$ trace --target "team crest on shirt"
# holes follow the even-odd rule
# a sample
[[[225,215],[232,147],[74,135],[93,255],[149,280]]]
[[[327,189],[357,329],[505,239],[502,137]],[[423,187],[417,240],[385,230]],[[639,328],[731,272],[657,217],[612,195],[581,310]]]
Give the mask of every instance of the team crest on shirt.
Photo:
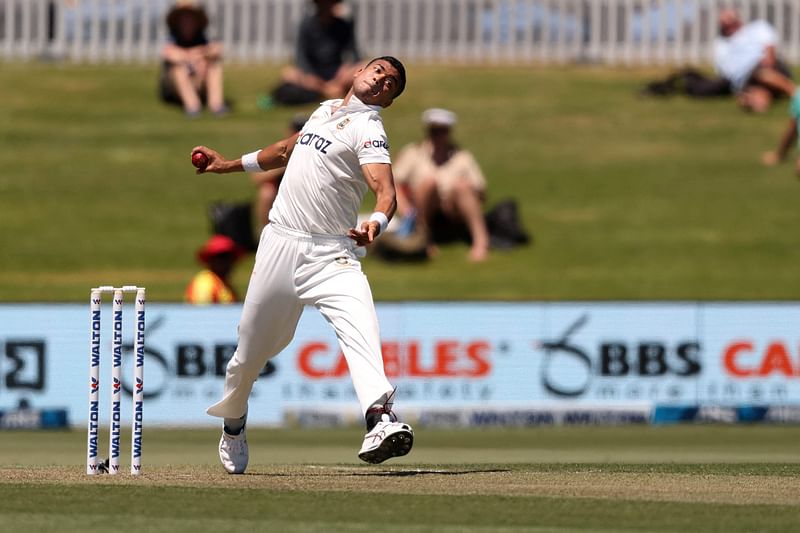
[[[347,125],[350,121],[350,118],[348,117],[341,121],[342,122],[337,123],[336,128],[339,130],[343,130]]]

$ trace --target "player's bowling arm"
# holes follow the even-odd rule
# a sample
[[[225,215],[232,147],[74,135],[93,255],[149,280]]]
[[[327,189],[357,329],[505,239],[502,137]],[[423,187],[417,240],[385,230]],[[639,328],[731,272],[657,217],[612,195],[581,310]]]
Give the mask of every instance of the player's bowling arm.
[[[268,170],[269,171],[259,172],[250,174],[251,180],[254,185],[260,185],[267,182],[275,181],[282,177],[285,171],[285,167],[280,167],[280,168]]]
[[[258,163],[262,170],[269,170],[281,168],[287,165],[295,146],[300,133],[298,132],[289,137],[264,148],[260,151],[257,157]],[[241,167],[241,159],[239,163]]]
[[[257,158],[260,168],[265,171],[285,167],[288,162],[297,140],[299,132],[287,138],[266,147],[259,151]],[[200,152],[206,155],[208,159],[208,165],[203,169],[198,169],[198,173],[204,173],[208,172],[213,173],[222,174],[245,171],[241,159],[229,160],[214,150],[204,146],[198,146],[192,149],[192,153]]]

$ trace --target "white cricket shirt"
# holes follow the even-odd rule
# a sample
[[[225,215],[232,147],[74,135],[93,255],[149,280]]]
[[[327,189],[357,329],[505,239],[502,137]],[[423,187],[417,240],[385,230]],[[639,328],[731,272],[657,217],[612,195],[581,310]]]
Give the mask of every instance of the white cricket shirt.
[[[368,187],[360,166],[371,163],[391,163],[388,141],[377,106],[366,105],[352,95],[348,105],[332,112],[335,107],[341,103],[341,99],[323,102],[307,121],[301,132],[289,161],[276,198],[269,215],[270,221],[293,229],[316,234],[346,236],[348,229],[356,226],[358,211]]]

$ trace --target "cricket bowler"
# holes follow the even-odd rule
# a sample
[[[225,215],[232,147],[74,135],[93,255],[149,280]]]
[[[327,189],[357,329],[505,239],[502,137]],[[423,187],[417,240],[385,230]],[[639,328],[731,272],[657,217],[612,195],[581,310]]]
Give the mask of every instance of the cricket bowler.
[[[352,87],[343,99],[324,101],[298,133],[233,161],[202,145],[192,149],[207,156],[208,164],[197,173],[257,172],[286,166],[285,174],[261,237],[241,316],[237,350],[227,365],[223,398],[207,410],[210,415],[225,418],[218,453],[225,470],[233,475],[245,472],[249,457],[245,430],[249,395],[260,370],[293,339],[304,305],[313,305],[334,329],[349,369],[367,429],[358,457],[369,463],[380,463],[390,458],[408,454],[415,436],[410,425],[398,421],[392,410],[394,389],[385,376],[378,324],[370,287],[359,263],[367,245],[385,230],[397,207],[388,142],[379,111],[403,93],[406,81],[405,68],[397,58],[386,56],[374,59],[354,75]],[[376,197],[375,212],[357,228],[358,209],[368,188]]]

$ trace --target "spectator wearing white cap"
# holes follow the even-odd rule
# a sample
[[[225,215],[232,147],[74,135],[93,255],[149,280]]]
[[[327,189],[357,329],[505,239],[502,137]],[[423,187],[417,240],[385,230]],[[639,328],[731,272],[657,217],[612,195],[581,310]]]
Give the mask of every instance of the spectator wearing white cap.
[[[416,215],[418,223],[428,236],[431,254],[435,251],[435,243],[462,235],[471,242],[469,257],[471,261],[482,261],[488,257],[489,245],[489,235],[483,213],[483,204],[485,199],[486,181],[478,163],[470,152],[459,147],[452,139],[451,132],[457,121],[456,114],[446,109],[432,108],[423,112],[422,119],[427,137],[420,142],[404,147],[397,156],[394,168],[395,181],[398,187],[398,212],[405,217]]]

